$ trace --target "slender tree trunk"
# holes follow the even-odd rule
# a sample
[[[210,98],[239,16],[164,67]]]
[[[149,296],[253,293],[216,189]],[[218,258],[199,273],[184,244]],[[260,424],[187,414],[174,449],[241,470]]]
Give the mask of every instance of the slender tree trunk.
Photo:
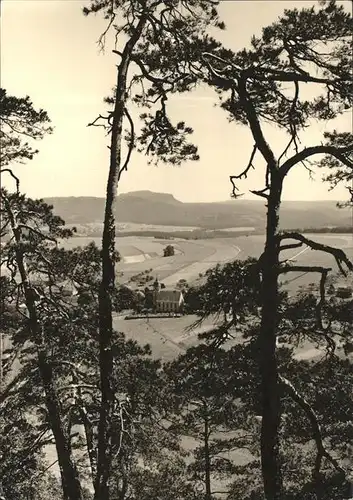
[[[281,500],[282,482],[279,452],[279,431],[281,414],[280,391],[278,380],[278,370],[276,356],[276,333],[278,321],[278,270],[279,252],[277,235],[281,192],[282,186],[275,173],[272,177],[270,195],[268,201],[266,242],[264,252],[261,258],[262,282],[262,315],[260,333],[260,366],[262,393],[262,418],[261,441],[261,462],[265,496],[266,500]]]
[[[77,469],[73,459],[70,441],[70,437],[66,431],[63,420],[60,403],[55,387],[52,366],[48,359],[46,347],[38,317],[33,290],[31,286],[25,264],[24,254],[21,248],[21,234],[14,217],[9,203],[5,200],[7,210],[16,245],[16,260],[21,278],[22,285],[24,290],[25,301],[28,312],[28,324],[32,339],[37,348],[38,366],[41,379],[44,389],[46,406],[48,414],[48,418],[54,438],[62,482],[63,495],[65,500],[82,500],[82,492]]]
[[[262,131],[257,112],[246,88],[246,79],[242,78],[238,81],[239,86],[238,90],[242,106],[246,113],[256,146],[260,151],[267,162],[267,168],[270,175],[270,188],[268,198],[268,203],[265,250],[261,257],[262,289],[262,304],[261,323],[259,339],[259,363],[261,380],[262,406],[261,453],[261,462],[265,496],[266,500],[281,500],[282,483],[279,452],[279,432],[281,412],[280,403],[280,392],[278,380],[278,373],[276,355],[276,334],[278,319],[278,265],[279,257],[278,240],[276,236],[278,231],[279,211],[281,201],[282,183],[281,175],[278,170],[278,164],[273,152],[267,143]]]
[[[54,436],[61,476],[64,498],[68,500],[81,500],[83,497],[77,469],[73,459],[70,441],[70,437],[66,431],[64,426],[60,408],[60,402],[54,386],[52,368],[50,362],[48,363],[44,346],[42,352],[39,348],[38,361],[42,382],[45,390],[46,402],[50,424]]]
[[[209,440],[209,423],[207,415],[204,420],[204,445],[205,467],[205,500],[211,500],[211,465],[210,461]]]
[[[113,334],[112,315],[112,299],[115,288],[115,220],[114,211],[121,165],[122,132],[125,107],[127,84],[127,77],[132,51],[140,36],[146,21],[145,16],[141,16],[134,33],[127,43],[122,54],[118,72],[111,135],[109,172],[107,184],[102,245],[102,278],[99,291],[99,334],[100,352],[99,356],[101,397],[100,419],[98,429],[98,452],[97,475],[95,483],[95,500],[109,500],[109,480],[112,460],[111,453],[111,422],[114,409],[114,389],[112,383],[113,371],[112,338]]]
[[[93,425],[88,416],[88,412],[87,412],[86,408],[82,408],[80,412],[84,428],[86,441],[87,445],[87,449],[91,472],[93,487],[95,483],[97,472],[97,462],[96,449],[94,443],[95,439],[94,438],[94,432]]]
[[[126,500],[128,491],[128,484],[129,486],[128,476],[127,463],[126,465],[125,460],[121,461],[120,462],[120,469],[119,471],[121,475],[121,481],[118,486],[117,492],[117,496],[118,500]]]

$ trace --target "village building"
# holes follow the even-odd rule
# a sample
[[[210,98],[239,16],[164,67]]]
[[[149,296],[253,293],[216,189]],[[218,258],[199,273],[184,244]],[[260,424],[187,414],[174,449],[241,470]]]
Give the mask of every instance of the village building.
[[[352,287],[345,285],[341,285],[336,288],[336,296],[339,298],[347,299],[352,297],[353,293],[353,291]]]
[[[180,313],[183,309],[184,301],[184,297],[182,291],[180,290],[161,289],[158,280],[156,279],[153,285],[153,302],[156,312]]]
[[[182,312],[184,302],[184,298],[182,292],[178,290],[169,290],[165,289],[159,291],[156,295],[155,306],[157,312],[169,312],[178,313]]]

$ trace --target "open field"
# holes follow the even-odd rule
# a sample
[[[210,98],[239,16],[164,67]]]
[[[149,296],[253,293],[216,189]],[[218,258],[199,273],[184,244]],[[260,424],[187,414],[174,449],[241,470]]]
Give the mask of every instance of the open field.
[[[218,263],[222,264],[237,258],[244,259],[250,256],[259,257],[263,251],[264,235],[250,235],[231,238],[221,238],[209,240],[190,240],[174,239],[170,241],[146,237],[129,236],[117,239],[117,247],[123,258],[117,267],[117,271],[124,274],[118,279],[124,283],[128,282],[132,276],[148,269],[152,269],[152,274],[156,276],[168,286],[174,286],[181,279],[186,279],[190,284],[198,279],[199,275]],[[332,267],[333,271],[337,272],[337,267],[332,256],[318,251],[314,251],[304,247],[290,250],[282,253],[283,259],[291,257],[296,265],[316,265]],[[353,236],[348,234],[306,234],[305,236],[323,244],[342,248],[347,254],[349,258],[353,259]],[[290,281],[287,285],[291,291],[315,281],[318,277],[313,273],[291,273],[283,277],[283,281]],[[100,238],[78,237],[64,243],[66,247],[84,245],[91,241],[95,241],[98,246],[101,242]],[[169,257],[163,257],[163,250],[167,244],[171,244],[175,247],[176,255]]]
[[[213,318],[209,318],[200,326],[190,329],[191,325],[198,319],[196,315],[189,315],[178,318],[148,318],[125,321],[122,316],[114,315],[113,322],[114,329],[125,334],[127,339],[136,341],[142,346],[148,344],[151,348],[153,357],[164,362],[169,362],[175,359],[180,355],[184,354],[188,348],[197,345],[200,341],[197,335],[211,330],[217,325],[217,321]],[[295,358],[299,360],[310,360],[321,357],[325,354],[323,350],[318,348],[309,341],[305,341],[295,349]],[[227,349],[243,341],[241,336],[236,336],[236,338],[228,340],[224,345]],[[340,352],[340,341],[336,338],[338,353]]]
[[[117,239],[117,247],[123,259],[117,266],[117,271],[124,275],[118,280],[123,283],[129,281],[132,276],[151,268],[155,276],[169,286],[175,285],[179,279],[183,278],[193,282],[200,274],[219,263],[223,263],[236,258],[240,250],[233,239],[207,240],[184,240],[180,239],[166,240],[161,240],[153,238],[129,236]],[[100,238],[81,237],[76,237],[64,243],[64,247],[71,248],[75,246],[85,245],[94,240],[97,245],[101,244]],[[175,255],[170,257],[163,257],[163,250],[169,243],[175,247]]]
[[[152,351],[154,357],[162,359],[164,361],[170,361],[186,351],[187,348],[198,343],[198,334],[209,330],[215,325],[212,319],[206,320],[201,327],[194,328],[191,332],[187,331],[188,327],[197,320],[196,316],[190,315],[177,318],[148,318],[125,321],[122,316],[115,316],[113,320],[113,325],[116,330],[125,334],[128,339],[134,340],[143,345],[150,344]]]
[[[218,263],[223,263],[236,258],[259,257],[263,251],[264,237],[259,235],[220,240],[198,240],[197,242],[183,241],[174,242],[183,253],[173,257],[148,260],[148,265],[167,286],[174,286],[182,277],[190,282],[198,278],[198,273],[202,272]],[[179,318],[163,319],[159,318],[125,321],[121,318],[115,317],[114,326],[117,330],[124,332],[128,338],[134,339],[143,344],[147,343],[151,345],[154,355],[165,360],[169,360],[181,353],[188,347],[197,343],[197,334],[212,327],[212,319],[205,322],[202,328],[189,332],[185,330],[197,318],[191,315]],[[335,273],[339,270],[332,256],[318,251],[314,251],[303,245],[303,248],[288,250],[282,254],[282,259],[292,259],[293,264],[302,265],[318,265],[332,268]],[[306,237],[323,244],[341,248],[345,251],[348,257],[353,261],[353,238],[349,235],[308,235]],[[288,281],[284,286],[291,293],[295,293],[300,286],[307,286],[310,282],[318,283],[318,273],[292,273],[282,276],[284,281]],[[119,268],[127,269],[129,274],[133,272],[138,272],[146,268],[147,262],[133,265],[121,264]],[[298,357],[305,358],[316,356],[319,352],[312,350],[312,346],[304,346],[298,352]]]
[[[184,226],[166,225],[150,224],[136,223],[127,222],[123,223],[118,223],[117,227],[118,231],[122,232],[137,231],[157,231],[162,232],[171,233],[179,231],[191,231],[199,229],[198,227],[194,226]]]

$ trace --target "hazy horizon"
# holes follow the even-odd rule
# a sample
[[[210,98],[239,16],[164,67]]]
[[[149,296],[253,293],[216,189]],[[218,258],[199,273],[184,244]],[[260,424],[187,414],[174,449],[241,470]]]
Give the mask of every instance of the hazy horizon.
[[[136,193],[142,193],[147,192],[153,194],[171,195],[178,201],[185,203],[223,203],[232,202],[236,203],[243,200],[244,201],[258,202],[264,204],[265,204],[265,200],[259,197],[255,196],[251,198],[247,198],[246,196],[236,199],[229,198],[225,199],[212,200],[184,201],[181,200],[171,192],[153,191],[145,189],[141,190],[129,191],[122,193],[118,193],[118,196],[123,195],[128,195]],[[330,199],[307,200],[301,199],[284,199],[283,202],[297,203],[336,203],[342,200]],[[83,195],[71,195],[45,196],[45,195],[40,197],[44,199],[61,198],[93,198],[105,200],[105,196]]]
[[[101,130],[86,126],[106,109],[103,100],[115,83],[116,60],[109,47],[105,54],[99,53],[96,41],[107,25],[101,16],[83,17],[82,6],[88,3],[80,0],[3,0],[1,4],[2,32],[2,48],[1,53],[2,85],[9,94],[19,96],[29,95],[35,107],[45,109],[52,120],[55,133],[36,144],[40,152],[31,162],[15,168],[21,180],[21,190],[33,197],[85,196],[104,197],[108,167],[108,139]],[[209,202],[229,200],[231,191],[229,176],[240,172],[248,162],[253,142],[250,132],[246,127],[229,123],[225,112],[217,105],[217,98],[213,90],[201,86],[192,93],[171,97],[168,101],[169,113],[174,120],[183,120],[194,129],[194,142],[199,146],[200,162],[189,162],[180,167],[162,166],[149,166],[144,155],[134,152],[128,172],[123,176],[118,193],[144,190],[171,192],[178,200],[186,202]],[[248,45],[252,34],[259,34],[262,27],[272,23],[287,8],[307,6],[316,3],[309,0],[295,1],[222,1],[219,7],[221,18],[225,20],[228,30],[217,35],[225,45],[236,50]],[[331,192],[321,181],[322,172],[317,172],[315,181],[310,180],[308,172],[298,164],[284,185],[283,199],[290,201],[333,200],[347,200],[347,193],[343,185]],[[248,189],[262,189],[264,180],[263,163],[258,161],[256,171],[249,172],[248,179],[239,183],[240,192],[245,193],[244,199],[252,199]],[[320,143],[326,124],[314,124],[303,136],[302,147]],[[329,129],[351,130],[352,116],[352,112],[330,122]],[[270,143],[278,149],[285,139],[272,127],[268,126],[263,128]],[[132,108],[132,116],[137,119],[137,110]],[[5,181],[5,186],[11,186],[10,182]]]

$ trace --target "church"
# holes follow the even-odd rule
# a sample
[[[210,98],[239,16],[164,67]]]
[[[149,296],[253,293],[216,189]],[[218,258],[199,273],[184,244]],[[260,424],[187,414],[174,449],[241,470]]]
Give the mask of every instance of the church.
[[[157,279],[156,279],[153,285],[153,301],[156,312],[169,312],[178,313],[182,312],[184,303],[184,297],[182,291],[178,290],[161,289],[160,285]]]

